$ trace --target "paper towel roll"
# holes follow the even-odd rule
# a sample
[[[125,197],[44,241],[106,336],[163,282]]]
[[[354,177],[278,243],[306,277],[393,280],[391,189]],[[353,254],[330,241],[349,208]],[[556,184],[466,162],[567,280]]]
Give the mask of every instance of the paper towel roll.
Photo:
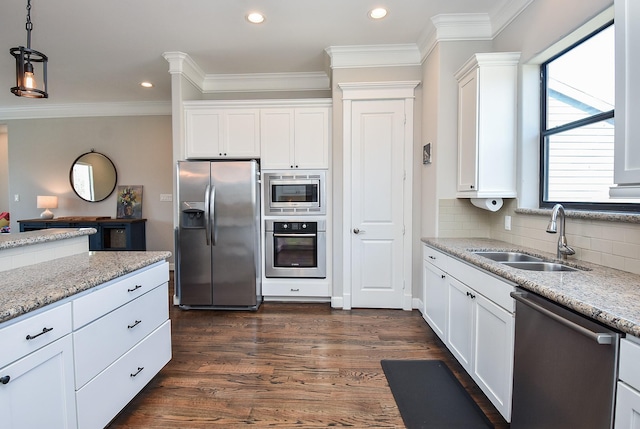
[[[503,205],[503,198],[471,198],[471,203],[475,206],[489,211],[494,212],[498,211]]]

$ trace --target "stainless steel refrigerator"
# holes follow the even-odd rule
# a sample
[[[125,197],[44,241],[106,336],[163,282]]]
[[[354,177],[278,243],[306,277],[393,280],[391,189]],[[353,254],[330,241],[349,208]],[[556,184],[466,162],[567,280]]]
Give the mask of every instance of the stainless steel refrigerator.
[[[260,252],[261,244],[260,215],[259,168],[257,161],[179,161],[177,167],[177,199],[179,206],[179,225],[176,230],[176,267],[175,274],[176,294],[181,308],[224,309],[257,309],[262,301],[261,291]]]

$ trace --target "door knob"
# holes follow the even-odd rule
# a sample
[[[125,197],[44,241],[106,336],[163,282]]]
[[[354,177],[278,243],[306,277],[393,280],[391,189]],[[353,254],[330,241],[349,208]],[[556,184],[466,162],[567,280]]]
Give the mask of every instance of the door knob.
[[[358,234],[362,232],[363,233],[366,231],[362,230],[358,229],[360,228],[354,228],[353,230],[354,234]]]

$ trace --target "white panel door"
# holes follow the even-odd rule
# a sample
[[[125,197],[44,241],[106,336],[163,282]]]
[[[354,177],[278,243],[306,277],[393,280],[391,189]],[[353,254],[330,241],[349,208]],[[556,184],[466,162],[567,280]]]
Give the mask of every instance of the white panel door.
[[[403,258],[411,256],[403,254],[404,133],[404,100],[367,100],[353,102],[352,107],[351,209],[352,231],[351,237],[352,307],[402,308],[403,288]]]
[[[640,429],[640,393],[623,382],[618,382],[617,397],[615,415],[615,429]]]

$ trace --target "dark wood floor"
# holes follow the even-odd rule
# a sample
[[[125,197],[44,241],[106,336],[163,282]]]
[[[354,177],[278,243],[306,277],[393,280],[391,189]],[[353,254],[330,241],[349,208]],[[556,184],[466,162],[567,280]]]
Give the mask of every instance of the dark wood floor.
[[[380,359],[440,359],[445,361],[498,429],[509,427],[424,321],[418,311],[360,309],[348,311],[333,309],[327,304],[264,303],[257,312],[200,311],[184,311],[172,306],[170,312],[172,324],[173,358],[168,364],[110,425],[110,429],[137,428],[163,428],[180,429],[221,427],[230,428],[251,425],[255,427],[287,427],[306,428],[336,426],[364,428],[404,428],[403,423],[380,365]]]

